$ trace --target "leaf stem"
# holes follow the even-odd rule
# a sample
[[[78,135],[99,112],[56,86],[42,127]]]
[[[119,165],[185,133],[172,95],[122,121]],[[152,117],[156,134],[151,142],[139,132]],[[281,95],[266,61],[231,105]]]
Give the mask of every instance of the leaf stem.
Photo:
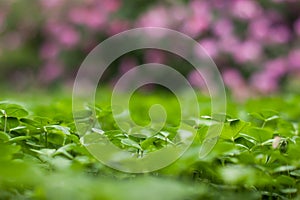
[[[6,133],[7,125],[7,115],[5,113],[4,117],[5,121],[4,122],[4,133]]]

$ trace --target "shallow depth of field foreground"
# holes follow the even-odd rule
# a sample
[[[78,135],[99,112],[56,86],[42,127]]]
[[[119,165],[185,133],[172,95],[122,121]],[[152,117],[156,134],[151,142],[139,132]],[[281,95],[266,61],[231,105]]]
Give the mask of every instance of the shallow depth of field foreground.
[[[296,0],[263,0],[259,1],[245,0],[182,0],[166,1],[114,0],[88,1],[58,0],[0,1],[0,199],[28,199],[63,200],[67,199],[132,200],[168,200],[231,199],[257,200],[262,199],[300,199],[300,11],[300,3]],[[152,27],[162,28],[198,44],[197,48],[191,48],[176,37],[164,37],[156,31],[141,37],[126,37],[124,42],[115,38],[131,30],[151,30],[159,30]],[[89,54],[107,40],[115,42],[93,55]],[[191,60],[200,62],[205,67],[193,66]],[[129,49],[141,45],[145,48]],[[91,67],[86,71],[82,70],[86,66]],[[164,47],[156,50],[155,45]],[[154,45],[149,48],[143,44]],[[171,46],[173,51],[167,51]]]

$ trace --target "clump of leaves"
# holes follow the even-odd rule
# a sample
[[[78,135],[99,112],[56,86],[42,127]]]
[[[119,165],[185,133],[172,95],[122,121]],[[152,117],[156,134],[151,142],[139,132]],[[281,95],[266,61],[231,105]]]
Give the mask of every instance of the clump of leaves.
[[[244,106],[230,102],[228,108],[239,107],[235,110],[231,108],[228,112],[233,116],[226,116],[221,134],[210,138],[216,143],[207,156],[199,157],[200,148],[205,148],[207,136],[207,130],[216,124],[216,118],[207,116],[207,110],[202,111],[198,119],[188,119],[185,123],[194,128],[197,134],[193,144],[183,156],[171,165],[158,171],[147,174],[126,174],[107,167],[98,162],[83,146],[80,141],[80,136],[75,127],[69,100],[60,101],[46,107],[36,104],[29,105],[29,109],[20,105],[9,102],[0,102],[0,199],[68,199],[72,198],[93,199],[198,199],[206,198],[213,199],[225,198],[244,199],[280,199],[297,198],[300,187],[299,183],[300,171],[299,157],[300,153],[300,141],[299,134],[300,126],[295,109],[292,105],[300,97],[294,96],[291,102],[286,102],[281,98],[250,100]],[[115,145],[140,157],[150,152],[156,151],[170,145],[176,145],[176,136],[178,129],[178,116],[172,109],[173,104],[167,104],[170,99],[164,98],[166,108],[172,113],[161,131],[156,132],[150,128],[138,128],[129,126],[128,131],[120,130],[116,124],[109,106],[103,105],[94,108],[99,126],[89,127],[92,133],[102,135],[107,138]],[[146,98],[141,96],[138,102],[130,106],[140,112],[133,112],[134,118],[143,123],[144,118],[141,111]],[[90,120],[93,113],[90,106],[84,111],[76,115],[82,120]],[[207,105],[209,101],[205,102],[201,99],[201,104]],[[270,105],[260,105],[259,102]]]

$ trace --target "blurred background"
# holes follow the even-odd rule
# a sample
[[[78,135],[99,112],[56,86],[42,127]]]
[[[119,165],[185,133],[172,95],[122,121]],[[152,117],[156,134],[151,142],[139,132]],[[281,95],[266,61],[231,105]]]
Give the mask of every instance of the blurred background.
[[[1,90],[10,89],[21,91],[32,88],[51,88],[64,87],[71,88],[79,66],[90,51],[101,42],[110,36],[131,28],[152,26],[170,28],[186,34],[198,41],[206,50],[218,66],[226,85],[236,98],[246,98],[253,95],[264,95],[276,93],[283,91],[299,91],[300,80],[300,0],[262,0],[258,1],[250,0],[212,0],[208,1],[200,0],[159,0],[148,1],[138,0],[34,0],[29,1],[15,0],[0,0],[0,80]],[[186,76],[195,87],[200,89],[204,87],[202,80],[185,62],[166,52],[148,49],[129,53],[116,60],[110,67],[104,78],[108,85],[113,84],[124,72],[137,65],[153,61],[173,66]]]

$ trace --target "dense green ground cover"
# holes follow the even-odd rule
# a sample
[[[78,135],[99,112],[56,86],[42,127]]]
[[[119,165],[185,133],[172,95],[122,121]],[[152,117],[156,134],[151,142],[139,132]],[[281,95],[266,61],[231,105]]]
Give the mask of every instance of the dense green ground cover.
[[[203,142],[207,128],[217,119],[209,118],[210,104],[209,97],[199,96],[201,115],[200,119],[187,121],[197,132],[197,136],[193,144],[181,158],[171,165],[158,171],[146,174],[133,174],[123,173],[107,167],[98,161],[81,145],[79,136],[76,130],[72,116],[71,99],[65,94],[65,98],[58,94],[49,98],[45,95],[40,95],[39,99],[35,101],[29,96],[14,102],[16,98],[2,99],[0,106],[0,199],[150,199],[227,199],[276,199],[297,198],[300,191],[300,140],[299,136],[300,126],[300,96],[294,95],[288,95],[254,99],[241,103],[229,101],[228,106],[227,118],[217,144],[210,154],[204,158],[199,158],[199,148]],[[106,100],[100,101],[96,109],[98,120],[105,135],[116,145],[122,148],[136,153],[154,151],[168,145],[176,145],[173,140],[179,121],[180,111],[178,103],[173,95],[162,93],[153,96],[136,94],[132,99],[130,106],[133,118],[140,124],[145,124],[149,122],[147,111],[150,105],[154,103],[160,103],[166,108],[168,115],[167,122],[162,132],[141,140],[120,131],[114,122],[112,115]],[[90,118],[87,113],[83,118]]]

